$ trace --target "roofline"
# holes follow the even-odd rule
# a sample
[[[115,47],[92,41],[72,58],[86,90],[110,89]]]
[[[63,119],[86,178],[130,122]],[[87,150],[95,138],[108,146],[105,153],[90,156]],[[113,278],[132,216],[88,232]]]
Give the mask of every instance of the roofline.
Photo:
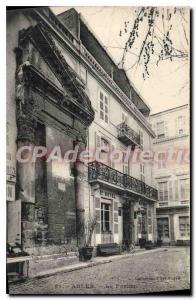
[[[146,103],[146,100],[144,100],[140,93],[133,82],[130,80],[127,74],[126,70],[123,69],[121,70],[124,70],[125,73],[131,87],[133,87],[135,91],[147,107],[151,112],[151,106],[150,108],[149,104]]]
[[[176,109],[185,107],[189,105],[189,103],[179,106],[177,106],[173,108],[168,109],[163,111],[161,111],[157,113],[151,114],[150,117],[156,116],[156,115],[168,112],[169,111],[176,110]]]
[[[103,49],[109,58],[116,67],[118,70],[122,70],[124,71],[130,86],[131,87],[132,87],[144,103],[147,107],[150,111],[151,109],[151,108],[146,102],[140,94],[138,90],[129,78],[125,69],[124,68],[120,68],[119,69],[118,64],[112,56],[107,50],[100,39],[99,38],[94,32],[91,27],[81,13],[79,13],[76,11],[79,15],[80,20],[83,22],[87,29],[97,41]],[[73,9],[75,9],[74,7]]]
[[[106,49],[105,45],[103,45],[102,41],[100,39],[92,29],[88,22],[87,21],[81,13],[79,13],[75,10],[78,14],[81,21],[83,22],[87,29],[97,41],[103,49],[107,55],[114,65],[118,68],[117,63],[113,57],[111,57],[111,55]],[[73,9],[75,9],[74,7]]]

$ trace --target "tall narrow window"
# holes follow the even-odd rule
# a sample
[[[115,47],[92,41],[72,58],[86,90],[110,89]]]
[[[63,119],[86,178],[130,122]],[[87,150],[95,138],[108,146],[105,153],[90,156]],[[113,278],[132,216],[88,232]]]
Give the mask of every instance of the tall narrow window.
[[[106,203],[101,203],[101,226],[102,232],[107,232],[111,231],[111,205]]]
[[[167,181],[165,182],[159,182],[158,184],[159,200],[161,202],[167,202],[168,200],[168,183]]]
[[[144,139],[143,132],[139,129],[140,145],[142,148],[144,144]]]
[[[188,200],[190,195],[188,194],[190,193],[189,188],[189,179],[181,179],[180,182],[180,196],[182,201],[184,200]]]
[[[144,164],[140,164],[140,180],[143,182],[145,182],[145,168]]]
[[[157,137],[160,138],[161,138],[165,137],[164,122],[163,120],[162,122],[158,122],[157,125]]]
[[[183,237],[188,236],[190,235],[190,231],[189,218],[188,216],[180,216],[179,219],[179,226],[180,236]]]
[[[103,163],[107,165],[110,165],[109,154],[110,149],[110,145],[108,141],[105,138],[101,137],[101,149],[100,158]]]
[[[103,91],[99,91],[99,105],[100,119],[104,121],[104,122],[108,124],[109,122],[109,102],[108,97]]]
[[[125,161],[125,159],[123,159],[123,173],[125,174],[129,174],[129,161]],[[124,156],[125,158],[125,154],[124,152]]]
[[[82,80],[86,85],[87,83],[87,71],[81,64],[80,67],[80,76]]]
[[[128,118],[126,113],[122,112],[122,123],[123,123],[127,124]]]
[[[158,169],[166,168],[166,153],[159,153],[158,158]]]
[[[179,117],[175,120],[176,124],[176,131],[177,135],[181,135],[185,134],[186,130],[186,125],[185,116],[177,116]]]

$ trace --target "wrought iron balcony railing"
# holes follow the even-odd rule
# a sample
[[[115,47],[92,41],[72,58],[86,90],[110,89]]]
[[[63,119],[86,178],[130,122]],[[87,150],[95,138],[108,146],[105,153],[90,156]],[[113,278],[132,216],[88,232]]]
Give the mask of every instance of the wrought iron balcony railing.
[[[88,178],[89,182],[97,181],[98,180],[106,182],[114,185],[117,187],[122,188],[128,191],[135,193],[140,194],[140,195],[153,200],[158,200],[158,191],[152,187],[137,179],[126,174],[120,172],[106,165],[96,161],[92,162],[90,162],[88,166]]]
[[[118,139],[122,142],[127,145],[140,145],[140,138],[139,134],[132,129],[124,122],[117,126],[118,134]]]

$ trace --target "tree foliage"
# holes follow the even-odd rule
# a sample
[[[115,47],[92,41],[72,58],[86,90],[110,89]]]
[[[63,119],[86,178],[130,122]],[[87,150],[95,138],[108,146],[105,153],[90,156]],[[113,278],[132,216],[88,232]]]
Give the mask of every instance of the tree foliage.
[[[172,61],[177,60],[183,60],[188,61],[188,35],[187,31],[188,27],[188,19],[185,8],[175,7],[140,7],[134,11],[135,15],[134,22],[126,21],[124,23],[124,27],[119,34],[121,37],[126,36],[126,40],[121,63],[123,68],[128,51],[135,51],[137,58],[132,67],[138,64],[143,64],[143,78],[146,79],[149,75],[149,68],[150,64],[154,63],[158,66],[161,61],[168,60]],[[179,45],[176,43],[178,32],[180,27],[180,38],[183,38],[184,42]]]

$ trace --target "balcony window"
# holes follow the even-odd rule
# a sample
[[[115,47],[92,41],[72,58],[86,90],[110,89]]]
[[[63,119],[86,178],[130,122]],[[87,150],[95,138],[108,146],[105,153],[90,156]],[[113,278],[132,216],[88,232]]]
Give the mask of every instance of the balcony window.
[[[165,182],[160,182],[158,183],[159,199],[160,202],[167,202],[168,200],[168,183],[167,181]]]
[[[190,234],[189,218],[188,216],[180,216],[179,219],[179,226],[180,236],[182,237],[189,236]]]
[[[108,97],[103,91],[99,91],[99,107],[100,119],[104,121],[104,122],[108,124],[109,122],[109,102]]]
[[[143,182],[145,182],[145,168],[144,164],[140,164],[140,180]]]

